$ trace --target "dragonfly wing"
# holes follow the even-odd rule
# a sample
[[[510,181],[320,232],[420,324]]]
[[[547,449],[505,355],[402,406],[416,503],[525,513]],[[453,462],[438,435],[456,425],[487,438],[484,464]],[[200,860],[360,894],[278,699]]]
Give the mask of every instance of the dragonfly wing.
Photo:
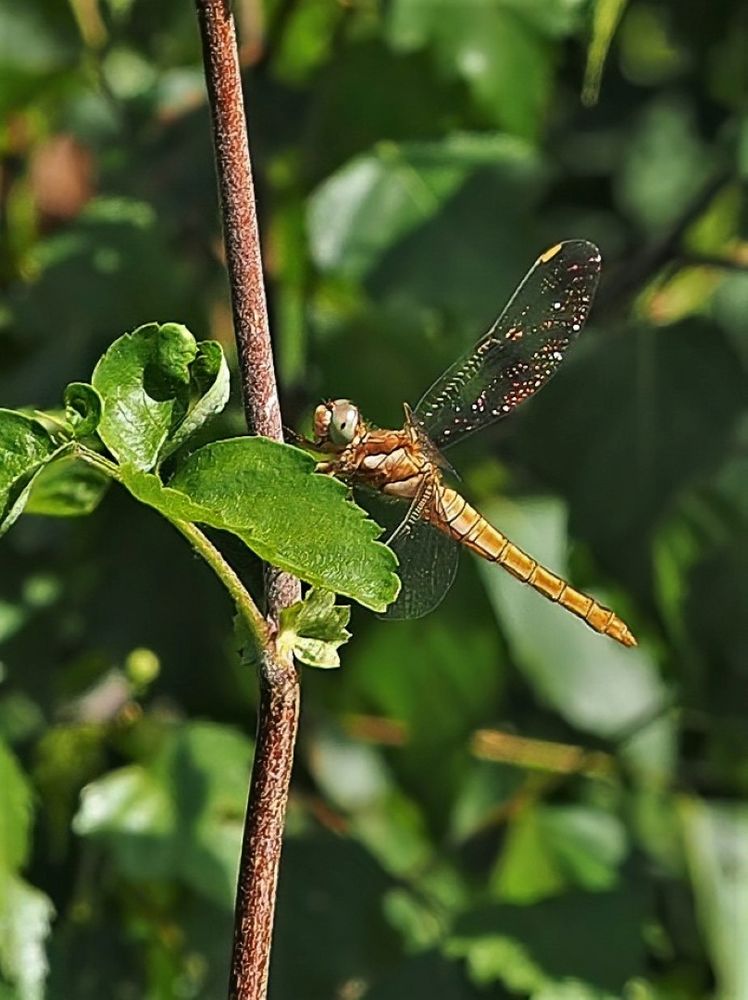
[[[458,565],[459,549],[453,540],[421,518],[416,518],[397,534],[391,544],[399,563],[398,572],[402,586],[398,598],[382,616],[390,619],[417,618],[428,614],[440,604],[453,583]]]
[[[472,350],[448,369],[423,396],[414,411],[437,448],[444,448],[503,417],[546,384],[558,368],[587,318],[599,279],[601,258],[598,248],[586,240],[562,242],[549,250],[537,260],[498,319]]]
[[[435,528],[416,513],[417,497],[407,509],[404,502],[364,488],[358,488],[356,500],[371,511],[373,517],[385,530],[384,539],[397,555],[399,565],[397,571],[401,581],[401,589],[397,599],[380,617],[390,619],[418,618],[428,614],[440,604],[454,581],[459,557],[459,547],[451,538]]]

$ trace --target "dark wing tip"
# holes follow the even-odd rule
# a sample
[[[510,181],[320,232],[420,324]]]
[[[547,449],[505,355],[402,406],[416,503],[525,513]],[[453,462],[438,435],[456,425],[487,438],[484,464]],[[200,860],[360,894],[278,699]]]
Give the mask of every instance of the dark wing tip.
[[[539,256],[538,263],[547,263],[556,258],[559,262],[568,263],[583,263],[597,270],[601,268],[602,258],[600,250],[594,243],[583,239],[567,240],[554,245]]]

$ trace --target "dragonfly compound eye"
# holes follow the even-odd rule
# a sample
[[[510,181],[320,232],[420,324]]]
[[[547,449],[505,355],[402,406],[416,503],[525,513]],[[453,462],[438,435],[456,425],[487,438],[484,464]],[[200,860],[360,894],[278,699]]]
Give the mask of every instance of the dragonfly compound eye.
[[[333,405],[329,429],[329,437],[333,444],[342,445],[350,444],[354,438],[359,419],[358,409],[348,400],[336,400]]]

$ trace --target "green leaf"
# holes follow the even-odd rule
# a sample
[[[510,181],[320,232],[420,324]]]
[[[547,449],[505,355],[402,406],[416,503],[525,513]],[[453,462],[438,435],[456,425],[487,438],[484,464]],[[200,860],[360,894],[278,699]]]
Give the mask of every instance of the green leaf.
[[[466,913],[458,922],[445,949],[448,955],[465,958],[472,978],[478,985],[502,981],[510,991],[535,996],[538,991],[578,980],[597,992],[570,992],[573,997],[603,996],[621,997],[626,981],[645,971],[646,952],[641,930],[645,900],[639,885],[622,885],[617,891],[593,893],[572,892],[529,906],[499,905]],[[614,950],[607,947],[612,938],[616,943]]]
[[[42,468],[34,480],[26,506],[27,513],[51,516],[79,516],[91,513],[98,505],[110,485],[111,479],[100,471],[71,456],[62,456]]]
[[[86,383],[74,382],[65,387],[64,400],[67,418],[74,430],[76,439],[89,436],[96,432],[101,418],[102,408],[102,401],[100,395],[93,386]]]
[[[208,723],[191,723],[172,729],[156,755],[147,765],[132,765],[112,772],[85,787],[73,827],[80,836],[95,837],[108,843],[122,872],[133,881],[177,878],[225,907],[232,904],[240,845],[250,759],[250,742],[229,727]]]
[[[74,819],[74,831],[81,836],[117,834],[124,837],[145,834],[156,838],[165,835],[173,821],[169,801],[168,790],[160,786],[144,768],[138,765],[131,765],[111,772],[86,786],[81,795],[80,807]],[[143,873],[159,871],[159,862],[154,858],[154,864]]]
[[[346,628],[350,618],[350,607],[335,607],[335,594],[330,591],[312,588],[301,601],[281,612],[279,645],[291,650],[296,659],[310,666],[326,669],[340,667],[340,661],[337,649],[347,642],[351,634]]]
[[[698,801],[693,798],[683,798],[680,810],[689,869],[696,898],[697,912],[705,936],[717,981],[716,995],[724,998],[748,996],[748,952],[745,946],[744,932],[748,924],[748,807],[740,803]]]
[[[592,36],[588,49],[587,62],[583,87],[583,99],[585,104],[591,105],[598,101],[601,80],[604,66],[612,40],[628,0],[597,0],[594,9]]]
[[[29,494],[34,477],[55,453],[57,447],[48,433],[34,420],[16,411],[0,409],[0,535],[6,531],[22,512]]]
[[[147,472],[179,447],[212,416],[223,409],[229,396],[229,373],[221,345],[211,341],[197,343],[188,329],[179,323],[150,323],[116,340],[96,365],[92,381],[103,399],[103,410],[99,427],[99,436],[119,461]]]
[[[392,6],[389,33],[392,44],[400,50],[411,50],[430,45],[444,76],[462,78],[472,95],[475,105],[490,123],[524,138],[532,139],[538,134],[551,89],[553,60],[553,49],[546,33],[537,30],[537,18],[523,16],[525,5],[489,0],[478,0],[466,6],[442,3],[435,0],[398,0]],[[561,7],[560,3],[545,3],[546,8]],[[555,19],[554,30],[559,26],[559,19]]]
[[[32,812],[32,799],[30,786],[16,759],[1,739],[0,742],[0,871],[11,872],[16,871],[24,865],[29,855]]]
[[[123,466],[120,472],[120,479],[124,486],[141,502],[153,507],[170,519],[211,524],[213,516],[208,508],[196,503],[185,493],[170,486],[165,486],[156,474],[144,472],[130,466]]]
[[[576,886],[592,890],[611,889],[617,881],[619,867],[625,858],[626,844],[625,831],[618,819],[610,813],[584,806],[551,806],[539,805],[522,811],[512,824],[492,878],[492,888],[502,901],[526,905]]]
[[[300,577],[311,585],[346,595],[374,611],[382,611],[395,598],[400,584],[395,574],[395,557],[387,547],[375,540],[381,529],[348,499],[347,487],[332,477],[314,474],[315,461],[301,450],[257,437],[243,437],[212,443],[192,453],[164,488],[156,477],[125,468],[122,480],[135,496],[162,511],[167,517],[201,522],[236,534],[261,558]]]
[[[336,37],[335,30],[343,14],[338,5],[331,4],[326,0],[309,0],[290,12],[284,22],[284,30],[278,35],[278,43],[273,52],[274,75],[285,83],[299,84],[309,78],[319,65],[327,60]]]
[[[663,233],[687,212],[715,167],[714,154],[702,139],[692,106],[680,99],[667,94],[658,96],[641,114],[625,146],[625,155],[619,167],[617,182],[618,200],[622,209],[647,233]]]
[[[54,908],[48,897],[22,880],[0,869],[0,969],[5,977],[17,986],[14,1000],[43,1000],[48,966],[44,943],[49,934]]]
[[[92,380],[104,403],[98,431],[102,440],[117,459],[143,470],[151,469],[156,465],[169,434],[186,412],[189,381],[188,365],[195,359],[197,348],[194,339],[185,327],[172,323],[161,325],[151,322],[117,339],[97,363]]]
[[[222,347],[215,341],[202,341],[197,344],[197,355],[191,367],[191,376],[196,387],[197,395],[186,416],[162,450],[162,458],[172,453],[213,416],[221,412],[229,399],[230,387],[230,374]]]
[[[520,140],[504,135],[457,134],[439,143],[380,144],[371,152],[353,159],[324,182],[310,198],[308,222],[312,256],[321,269],[337,271],[351,278],[360,278],[372,269],[391,246],[436,214],[472,173],[480,168],[499,167],[520,173],[537,172],[538,164],[530,148]]]

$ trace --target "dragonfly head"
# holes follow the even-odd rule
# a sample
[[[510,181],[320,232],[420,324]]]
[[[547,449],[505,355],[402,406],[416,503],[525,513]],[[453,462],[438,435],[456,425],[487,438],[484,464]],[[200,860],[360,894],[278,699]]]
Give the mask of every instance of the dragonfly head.
[[[325,402],[317,407],[314,414],[314,432],[319,444],[329,443],[339,448],[343,448],[352,442],[359,425],[360,417],[358,409],[351,401],[344,399],[340,399]]]

